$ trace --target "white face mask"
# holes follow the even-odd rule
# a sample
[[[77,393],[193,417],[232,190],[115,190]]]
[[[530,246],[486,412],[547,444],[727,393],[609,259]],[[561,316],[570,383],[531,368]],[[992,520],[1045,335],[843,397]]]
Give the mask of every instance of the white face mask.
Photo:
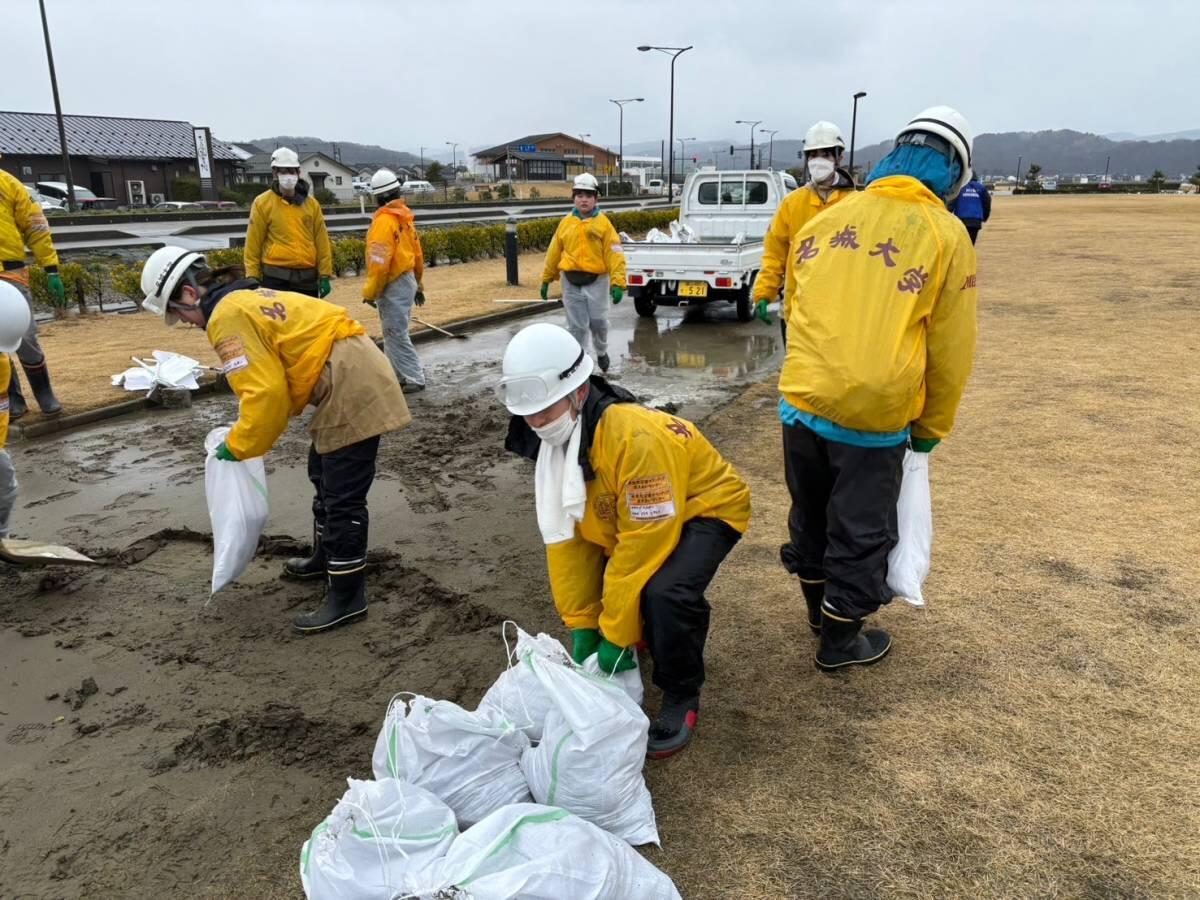
[[[567,408],[559,418],[546,425],[538,427],[531,426],[533,430],[542,441],[552,446],[561,446],[566,444],[570,439],[578,420],[571,416],[571,410]]]
[[[280,174],[278,178],[279,185],[282,191],[289,192],[294,191],[298,183],[298,176],[290,174]]]
[[[810,177],[814,183],[822,184],[830,180],[834,174],[835,170],[835,165],[833,161],[826,158],[815,157],[808,160],[807,166]]]

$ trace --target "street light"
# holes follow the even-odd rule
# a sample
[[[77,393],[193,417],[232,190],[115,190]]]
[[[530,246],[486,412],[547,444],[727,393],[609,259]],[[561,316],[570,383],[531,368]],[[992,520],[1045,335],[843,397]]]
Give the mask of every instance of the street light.
[[[735,124],[742,124],[750,126],[750,169],[754,169],[754,140],[753,136],[755,127],[759,125],[764,120],[735,120]]]
[[[583,145],[587,139],[591,137],[591,133],[579,134],[581,145],[579,157],[580,159],[580,166],[586,171],[586,165],[584,164],[585,156],[585,151]]]
[[[44,0],[39,1],[47,58],[60,140],[60,146],[64,167],[64,175],[67,184],[68,200],[68,209],[74,213],[78,208],[65,133],[65,127],[61,109],[49,33]]]
[[[760,133],[768,133],[770,137],[769,150],[769,160],[768,167],[769,169],[773,168],[773,143],[774,135],[781,129],[760,129]]]
[[[856,122],[857,106],[858,100],[867,95],[866,91],[858,91],[853,96],[852,127],[852,134],[850,148],[849,168],[852,180],[854,176],[854,159],[856,132]]]
[[[458,144],[459,143],[447,141],[445,145],[452,146],[452,172],[456,171],[456,152]]]
[[[619,152],[618,167],[621,184],[624,183],[623,135],[623,106],[628,103],[635,102],[643,102],[644,98],[639,97],[637,98],[609,99],[611,102],[618,106],[619,112]]]
[[[641,45],[636,48],[641,52],[658,51],[666,53],[672,56],[671,67],[670,96],[670,110],[668,144],[669,161],[668,166],[668,182],[667,195],[669,199],[673,196],[673,150],[674,138],[673,134],[674,114],[674,105],[675,63],[679,55],[693,48],[693,44],[682,48],[645,45]]]
[[[421,146],[420,149],[420,161],[421,177],[424,178],[425,177],[424,150],[428,148]]]
[[[681,144],[681,179],[686,176],[686,142],[698,140],[694,137],[687,137],[685,138],[679,138],[675,139]]]

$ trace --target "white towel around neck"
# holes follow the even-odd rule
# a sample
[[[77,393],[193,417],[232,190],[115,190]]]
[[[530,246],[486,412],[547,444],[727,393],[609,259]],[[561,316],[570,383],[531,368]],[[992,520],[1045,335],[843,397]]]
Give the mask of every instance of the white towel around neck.
[[[553,446],[542,440],[535,466],[535,503],[538,523],[545,545],[554,544],[574,538],[575,524],[583,519],[586,509],[587,490],[582,468],[579,462],[579,449],[582,432],[582,417],[579,417],[566,445]]]

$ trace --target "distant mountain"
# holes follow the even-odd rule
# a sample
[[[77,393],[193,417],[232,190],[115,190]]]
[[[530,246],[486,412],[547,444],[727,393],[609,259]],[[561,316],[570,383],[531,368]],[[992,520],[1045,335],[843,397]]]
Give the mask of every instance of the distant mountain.
[[[1200,128],[1182,131],[1147,135],[1138,135],[1126,132],[1119,132],[1105,135],[1103,136],[1115,141],[1137,141],[1156,142],[1180,140],[1200,140]]]
[[[340,161],[348,167],[397,165],[404,166],[420,165],[420,156],[375,145],[365,145],[353,142],[336,142],[310,136],[275,136],[255,139],[245,142],[233,142],[241,145],[252,144],[268,152],[279,146],[288,146],[299,153],[322,152]],[[438,157],[428,154],[425,158],[426,164]]]
[[[1040,165],[1044,175],[1102,174],[1107,169],[1111,175],[1140,175],[1146,178],[1159,168],[1170,178],[1193,174],[1200,165],[1200,140],[1177,139],[1156,141],[1146,139],[1118,141],[1097,135],[1069,130],[1014,132],[978,135],[974,143],[975,169],[983,175],[1015,175],[1019,156],[1023,171],[1032,163]],[[885,142],[856,149],[856,164],[877,163],[891,148],[891,142]]]

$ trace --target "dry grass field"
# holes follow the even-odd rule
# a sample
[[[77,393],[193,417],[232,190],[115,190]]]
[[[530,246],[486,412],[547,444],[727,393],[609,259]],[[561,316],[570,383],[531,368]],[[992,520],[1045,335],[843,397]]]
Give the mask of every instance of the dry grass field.
[[[926,612],[892,604],[877,617],[896,639],[892,656],[874,668],[833,677],[816,672],[799,593],[778,564],[787,508],[771,382],[752,390],[710,424],[708,434],[751,482],[755,507],[751,531],[724,567],[711,592],[714,627],[699,741],[683,755],[649,771],[665,849],[653,854],[689,898],[873,897],[1200,897],[1200,725],[1195,703],[1200,686],[1200,365],[1200,294],[1194,248],[1200,244],[1200,200],[1194,197],[1002,198],[979,241],[980,331],[975,370],[953,435],[935,451],[931,464],[936,535]]]

